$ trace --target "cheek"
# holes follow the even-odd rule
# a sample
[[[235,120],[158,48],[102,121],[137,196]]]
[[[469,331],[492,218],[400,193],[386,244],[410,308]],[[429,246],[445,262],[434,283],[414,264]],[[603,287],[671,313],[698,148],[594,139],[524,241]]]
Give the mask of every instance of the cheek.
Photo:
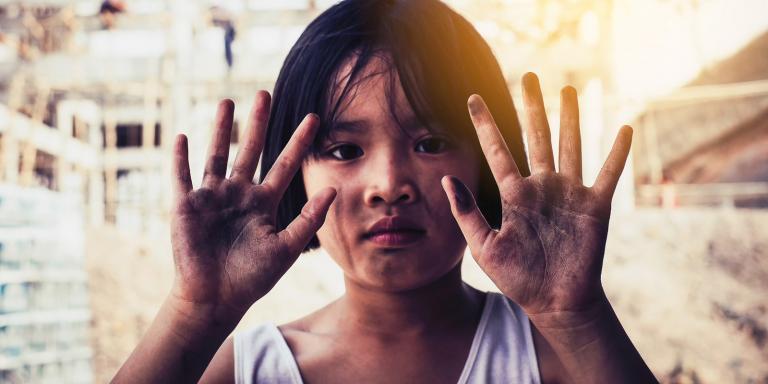
[[[454,176],[461,180],[472,193],[476,197],[479,190],[479,166],[474,157],[466,155],[464,156],[458,156],[447,159],[437,166],[428,164],[423,167],[418,172],[423,175],[430,175],[425,179],[428,179],[427,183],[421,183],[424,187],[423,191],[432,191],[436,190],[444,200],[447,205],[448,203],[447,196],[441,184],[442,177],[449,175]]]
[[[316,193],[327,187],[333,187],[337,192],[337,196],[331,208],[331,209],[347,196],[349,195],[349,180],[353,180],[357,177],[344,168],[326,166],[321,163],[305,163],[302,167],[302,174],[305,190],[308,198],[310,198]]]
[[[339,255],[349,255],[350,246],[354,240],[353,232],[343,230],[351,227],[351,222],[356,219],[350,214],[354,212],[355,200],[355,185],[349,182],[354,177],[343,170],[329,168],[318,165],[308,164],[301,169],[306,192],[308,197],[317,192],[329,186],[336,189],[337,195],[327,214],[323,225],[317,233],[321,245],[334,259]],[[345,260],[336,260],[341,264],[345,264]]]
[[[310,198],[325,186],[334,186],[334,180],[328,180],[327,173],[320,167],[311,162],[303,162],[301,169],[303,182],[307,197]]]
[[[449,237],[455,235],[458,230],[458,226],[451,212],[448,197],[441,184],[441,179],[447,175],[452,175],[460,179],[472,192],[476,197],[478,189],[479,180],[476,169],[472,161],[468,161],[462,158],[450,159],[444,162],[437,167],[433,164],[423,167],[417,171],[422,176],[420,182],[420,188],[424,205],[428,215],[433,218],[432,222],[446,224],[450,223],[452,225],[440,225],[442,234]]]
[[[341,213],[345,204],[344,196],[339,191],[335,200],[328,212],[324,223],[317,233],[317,236],[321,246],[333,256],[339,254],[341,250],[348,249],[347,241],[343,237],[345,232],[341,230],[344,226],[344,217]]]
[[[434,179],[426,189],[431,197],[428,197],[430,214],[434,216],[437,223],[450,223],[450,225],[444,225],[444,235],[450,238],[455,237],[459,237],[462,242],[463,237],[451,211],[448,197],[440,182],[442,178],[447,175],[451,175],[456,177],[464,183],[476,198],[479,188],[479,178],[477,161],[472,156],[460,156],[445,161],[436,173],[432,175],[431,179]]]

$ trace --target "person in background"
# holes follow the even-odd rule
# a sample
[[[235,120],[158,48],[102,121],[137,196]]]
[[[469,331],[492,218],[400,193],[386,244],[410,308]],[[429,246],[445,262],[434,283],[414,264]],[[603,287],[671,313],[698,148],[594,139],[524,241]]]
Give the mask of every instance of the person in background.
[[[103,29],[112,29],[116,21],[116,16],[118,13],[122,13],[126,11],[126,6],[124,1],[120,0],[103,0],[100,6],[99,11],[99,16]]]
[[[210,8],[211,21],[214,25],[223,29],[224,33],[224,45],[225,59],[228,71],[232,69],[233,63],[232,43],[236,36],[236,31],[231,12],[222,5],[215,5]]]

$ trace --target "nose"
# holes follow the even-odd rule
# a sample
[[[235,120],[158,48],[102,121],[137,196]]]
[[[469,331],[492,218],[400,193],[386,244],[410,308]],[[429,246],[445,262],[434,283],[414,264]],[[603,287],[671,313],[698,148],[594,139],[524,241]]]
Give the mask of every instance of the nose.
[[[408,161],[397,161],[396,156],[386,156],[376,160],[367,171],[368,184],[364,194],[364,201],[367,206],[409,204],[415,202],[419,197],[413,178],[414,176],[413,171]]]

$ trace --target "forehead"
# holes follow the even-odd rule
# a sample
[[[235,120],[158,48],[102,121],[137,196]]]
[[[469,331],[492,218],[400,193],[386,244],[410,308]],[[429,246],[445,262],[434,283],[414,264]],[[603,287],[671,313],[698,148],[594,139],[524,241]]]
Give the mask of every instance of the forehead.
[[[407,128],[417,125],[419,119],[410,104],[389,56],[385,53],[375,53],[357,73],[353,73],[359,56],[354,55],[343,62],[333,82],[334,86],[330,97],[331,111],[337,106],[329,128],[333,130],[341,127],[350,122],[392,121],[402,128]]]

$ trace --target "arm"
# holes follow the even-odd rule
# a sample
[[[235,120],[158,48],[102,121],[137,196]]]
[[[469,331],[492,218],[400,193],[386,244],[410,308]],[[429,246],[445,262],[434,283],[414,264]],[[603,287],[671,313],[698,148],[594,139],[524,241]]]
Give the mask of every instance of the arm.
[[[572,380],[577,383],[645,383],[656,381],[621,326],[604,294],[600,278],[610,215],[610,203],[629,151],[632,134],[631,127],[622,127],[594,186],[586,187],[582,182],[580,133],[576,92],[572,87],[564,87],[561,97],[562,108],[560,137],[559,170],[555,170],[549,130],[538,80],[534,74],[526,74],[523,79],[523,94],[532,176],[522,177],[487,107],[478,95],[469,98],[470,115],[476,128],[481,147],[499,188],[502,204],[502,223],[498,231],[490,228],[467,188],[456,177],[445,177],[442,181],[454,215],[478,264],[504,294],[524,308],[532,323],[549,343]]]
[[[219,347],[235,327],[242,315],[230,314],[226,315],[214,313],[211,309],[201,308],[193,304],[181,302],[169,296],[165,301],[147,332],[113,379],[113,383],[178,382],[197,382]],[[234,378],[234,374],[231,370],[229,374]]]
[[[216,351],[250,306],[266,294],[293,263],[322,223],[336,192],[331,188],[324,189],[308,201],[300,215],[281,232],[274,227],[276,207],[311,143],[318,126],[317,117],[308,116],[299,126],[279,158],[262,183],[256,185],[252,182],[263,145],[269,110],[270,98],[266,92],[260,92],[257,96],[243,144],[236,157],[229,179],[225,176],[234,108],[231,100],[220,103],[201,188],[193,190],[190,176],[186,136],[178,135],[174,148],[174,204],[171,223],[172,246],[176,273],[172,290],[146,334],[113,379],[117,383],[162,383],[197,382]]]
[[[656,379],[644,362],[624,330],[607,299],[603,297],[594,307],[581,312],[550,313],[528,316],[555,352],[566,371],[574,383],[655,383]]]

